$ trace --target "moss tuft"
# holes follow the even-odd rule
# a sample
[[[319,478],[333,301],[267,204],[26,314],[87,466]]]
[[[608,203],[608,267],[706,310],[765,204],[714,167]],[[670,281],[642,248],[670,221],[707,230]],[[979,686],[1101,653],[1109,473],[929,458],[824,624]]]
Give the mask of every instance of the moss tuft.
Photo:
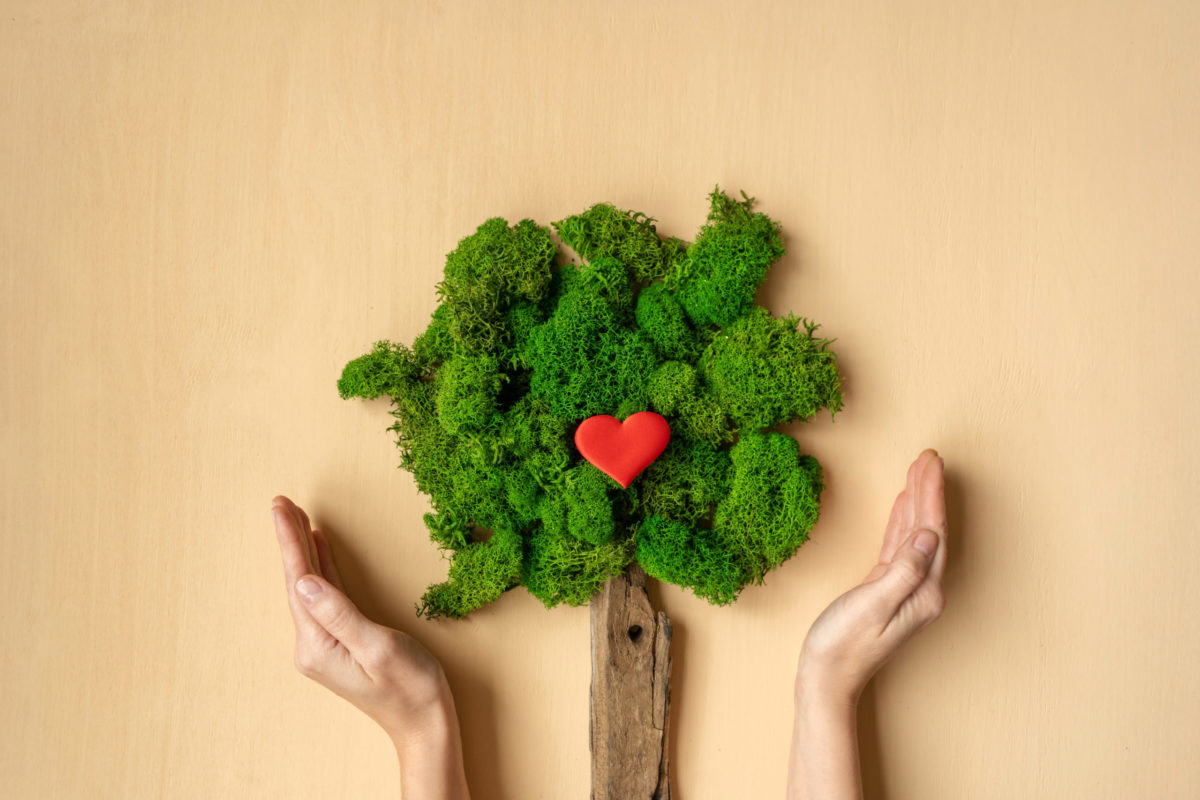
[[[578,271],[581,277],[571,282],[571,289],[560,297],[554,312],[547,321],[531,331],[524,354],[531,373],[529,392],[545,402],[560,418],[577,423],[588,416],[614,412],[623,400],[643,396],[645,379],[657,361],[652,344],[642,333],[628,324],[631,307],[629,284],[619,272],[615,261],[603,259]]]
[[[823,485],[821,468],[814,457],[799,454],[797,441],[786,434],[770,433],[744,433],[730,451],[732,470],[731,490],[717,505],[714,518],[714,527],[728,532],[730,540],[741,552],[741,559],[747,566],[751,580],[760,583],[765,574],[793,555],[806,540],[817,519],[819,500]]]
[[[504,219],[497,217],[484,222],[473,235],[463,239],[447,257],[443,280],[436,288],[448,309],[448,326],[451,335],[462,348],[474,351],[492,351],[505,342],[508,334],[503,317],[509,305],[520,299],[538,302],[544,296],[549,285],[556,250],[547,229],[527,219],[510,228]]]
[[[730,485],[732,465],[728,449],[675,437],[669,444],[665,451],[648,467],[631,487],[636,487],[638,494],[638,511],[645,516],[658,516],[692,524],[711,516],[714,505],[727,495]]]
[[[710,211],[707,223],[667,281],[692,322],[697,325],[728,325],[747,311],[770,265],[785,253],[778,224],[764,214],[751,211],[753,198],[735,201],[717,188],[710,195]]]
[[[725,605],[734,602],[741,590],[750,579],[749,571],[741,559],[741,550],[727,535],[718,530],[694,527],[657,516],[649,516],[641,524],[636,535],[636,559],[649,576],[690,589],[694,594],[716,605]]]
[[[544,531],[555,538],[569,536],[594,545],[601,545],[612,541],[615,531],[612,500],[609,495],[614,482],[590,463],[582,462],[566,472],[561,485],[548,495],[543,505],[541,517]]]
[[[673,294],[661,283],[655,283],[643,289],[639,294],[636,307],[636,320],[639,327],[653,343],[663,358],[688,362],[694,361],[700,350],[700,338],[689,322],[683,308]]]
[[[551,224],[565,244],[589,262],[605,257],[614,259],[625,267],[634,281],[646,283],[665,277],[682,257],[687,245],[678,239],[660,240],[652,219],[639,212],[618,210],[610,204],[600,203],[579,214]]]
[[[452,558],[447,581],[429,587],[417,607],[418,614],[428,618],[444,617],[461,618],[478,608],[494,601],[504,592],[518,584],[522,561],[522,537],[514,531],[496,532],[487,542],[475,542],[456,552]]]
[[[412,350],[423,370],[430,371],[441,363],[450,359],[454,351],[456,341],[450,330],[450,306],[444,304],[437,307],[425,331],[414,340]]]
[[[826,348],[831,340],[814,338],[813,334],[818,326],[803,319],[790,316],[784,319],[775,319],[764,309],[755,305],[748,314],[725,327],[706,349],[701,362],[704,375],[713,390],[713,397],[739,427],[756,430],[814,416],[823,407],[835,414],[842,406],[841,384],[834,353]]]
[[[527,546],[521,583],[548,608],[561,603],[573,606],[585,605],[601,588],[608,579],[621,573],[633,561],[633,546],[629,540],[593,545],[572,536],[557,535],[543,528],[535,528],[526,538]]]
[[[451,435],[482,429],[494,423],[497,410],[497,399],[502,385],[507,377],[500,372],[495,356],[461,353],[445,363],[438,372],[436,382],[436,413],[440,424]]]
[[[405,393],[406,389],[422,373],[419,361],[412,351],[402,344],[394,344],[387,341],[377,341],[371,352],[348,363],[337,383],[339,395],[344,399],[355,398],[374,399],[384,394],[394,396]]]

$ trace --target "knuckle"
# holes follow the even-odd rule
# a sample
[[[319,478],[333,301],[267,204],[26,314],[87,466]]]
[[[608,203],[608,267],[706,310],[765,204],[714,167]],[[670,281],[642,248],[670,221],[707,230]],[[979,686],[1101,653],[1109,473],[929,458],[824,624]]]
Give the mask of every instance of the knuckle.
[[[367,666],[381,668],[393,662],[398,655],[398,646],[391,636],[383,636],[372,642],[365,651],[363,657]]]
[[[939,589],[932,593],[930,600],[930,620],[938,619],[944,611],[946,602],[944,592]]]
[[[840,604],[846,616],[855,619],[865,619],[875,616],[879,599],[873,595],[857,594],[848,597]]]
[[[298,672],[306,677],[313,678],[319,671],[319,660],[313,652],[306,648],[297,648],[294,657],[294,665]]]

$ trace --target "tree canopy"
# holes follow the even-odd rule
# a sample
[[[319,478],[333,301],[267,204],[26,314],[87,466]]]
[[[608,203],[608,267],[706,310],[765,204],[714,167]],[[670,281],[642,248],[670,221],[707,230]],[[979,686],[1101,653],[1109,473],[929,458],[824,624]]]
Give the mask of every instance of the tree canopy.
[[[815,457],[800,454],[797,440],[773,428],[842,406],[841,382],[830,341],[814,335],[819,326],[799,316],[774,317],[753,299],[767,271],[785,252],[778,223],[754,209],[752,198],[734,199],[717,188],[711,193],[708,219],[692,243],[658,235],[652,217],[601,203],[551,226],[582,263],[562,261],[549,229],[526,219],[512,226],[499,217],[486,221],[447,256],[443,279],[436,287],[440,302],[426,329],[410,346],[384,340],[346,365],[337,384],[341,398],[390,396],[401,467],[410,472],[434,510],[423,518],[431,540],[451,557],[448,579],[429,588],[418,605],[418,614],[461,618],[520,584],[548,606],[586,604],[608,579],[636,560],[650,576],[683,586],[714,604],[727,604],[796,552],[816,522],[824,478]],[[665,416],[672,430],[669,446],[627,489],[581,458],[573,444],[574,429],[589,416],[606,413],[621,419],[647,409]]]

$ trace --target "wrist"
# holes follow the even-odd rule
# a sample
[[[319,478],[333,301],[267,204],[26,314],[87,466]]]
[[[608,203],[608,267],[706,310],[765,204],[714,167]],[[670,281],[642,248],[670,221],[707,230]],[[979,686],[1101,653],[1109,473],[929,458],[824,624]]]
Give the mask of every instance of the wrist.
[[[434,691],[417,706],[407,709],[402,719],[383,726],[402,762],[412,754],[426,753],[433,749],[443,749],[450,742],[458,739],[458,727],[455,706],[448,687],[444,686]]]
[[[402,796],[418,798],[446,798],[450,800],[468,800],[469,794],[465,774],[460,733],[453,700],[447,688],[443,701],[431,705],[401,730],[389,731],[399,761]]]
[[[795,687],[795,698],[798,709],[831,712],[843,709],[855,710],[864,685],[853,676],[842,670],[838,670],[825,663],[802,654],[798,666]]]
[[[792,745],[789,760],[788,798],[837,798],[862,800],[857,740],[857,694],[847,690],[844,683],[833,681],[811,670],[800,669],[797,676],[795,716]]]

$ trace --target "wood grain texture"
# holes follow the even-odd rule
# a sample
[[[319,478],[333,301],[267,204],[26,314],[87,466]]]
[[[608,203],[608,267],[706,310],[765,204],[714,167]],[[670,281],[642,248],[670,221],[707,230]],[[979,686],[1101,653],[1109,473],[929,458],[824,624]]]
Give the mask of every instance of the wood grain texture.
[[[648,586],[672,624],[672,794],[685,800],[783,796],[796,656],[811,620],[870,568],[906,466],[927,445],[945,455],[951,531],[946,613],[878,674],[861,707],[865,780],[871,797],[986,800],[1200,796],[1200,581],[1196,581],[1200,298],[1200,5],[1190,0],[849,0],[845,2],[576,2],[0,0],[0,553],[0,794],[7,798],[307,798],[396,796],[400,784],[386,740],[364,715],[296,673],[269,500],[287,493],[328,533],[353,596],[375,619],[413,633],[445,663],[461,719],[475,800],[584,797],[588,790],[588,609],[547,609],[521,589],[464,622],[417,620],[412,604],[447,568],[420,525],[427,503],[398,464],[386,402],[341,401],[334,386],[343,365],[383,338],[410,343],[429,321],[446,253],[490,216],[553,222],[603,200],[652,215],[663,234],[694,237],[714,183],[750,194],[782,225],[788,250],[758,294],[772,313],[810,316],[834,342],[847,383],[844,411],[789,428],[826,469],[821,517],[808,544],[732,606],[717,609],[672,586]]]
[[[646,588],[648,578],[643,570],[635,565],[622,575],[611,578],[590,605],[592,680],[590,692],[590,748],[592,759],[592,800],[626,800],[630,798],[671,800],[669,766],[670,648],[672,629],[666,613],[653,609]]]

